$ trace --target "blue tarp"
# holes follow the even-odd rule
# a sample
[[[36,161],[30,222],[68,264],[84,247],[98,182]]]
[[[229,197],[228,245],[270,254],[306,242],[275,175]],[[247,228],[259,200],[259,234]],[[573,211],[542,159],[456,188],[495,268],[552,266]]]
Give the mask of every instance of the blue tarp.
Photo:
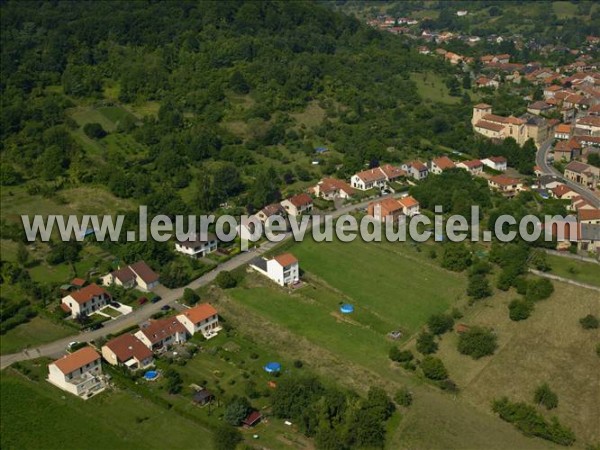
[[[274,362],[269,362],[264,366],[264,370],[269,373],[278,372],[281,370],[281,366],[280,363]]]
[[[315,147],[315,152],[318,153],[324,153],[328,151],[329,150],[325,147],[317,147],[316,149]]]
[[[353,305],[349,304],[342,304],[340,308],[340,312],[344,314],[348,314],[354,312],[354,308]]]

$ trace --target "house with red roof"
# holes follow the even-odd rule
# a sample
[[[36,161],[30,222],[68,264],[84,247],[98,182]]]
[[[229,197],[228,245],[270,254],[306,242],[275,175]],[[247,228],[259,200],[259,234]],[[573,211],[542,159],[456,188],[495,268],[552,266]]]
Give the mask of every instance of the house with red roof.
[[[117,366],[122,365],[131,370],[136,370],[146,368],[152,365],[154,360],[152,351],[136,337],[128,332],[107,342],[102,348],[102,356],[109,364]]]
[[[524,186],[521,180],[503,175],[496,175],[498,176],[493,176],[488,179],[488,186],[492,189],[496,190],[502,193],[503,195],[511,197],[524,190]]]
[[[491,156],[480,160],[485,166],[489,167],[494,170],[503,172],[507,170],[507,159],[501,156]]]
[[[152,351],[159,351],[167,348],[172,345],[187,342],[187,331],[183,324],[175,317],[166,317],[160,319],[152,320],[145,324],[135,333],[135,337],[141,341],[144,345]]]
[[[563,140],[567,140],[570,138],[571,134],[571,125],[566,123],[561,123],[555,128],[554,137],[556,139]]]
[[[282,201],[281,205],[289,216],[298,216],[307,213],[311,212],[313,208],[313,200],[309,195],[305,193],[301,193]]]
[[[351,177],[351,187],[360,190],[367,190],[378,187],[381,188],[386,186],[388,182],[392,182],[408,174],[401,168],[387,164],[382,166],[359,172]]]
[[[466,170],[472,175],[478,175],[483,173],[483,165],[482,161],[477,159],[473,160],[463,161],[457,163],[455,167]]]
[[[56,360],[48,365],[48,381],[54,385],[65,391],[85,399],[87,399],[100,392],[105,389],[105,382],[102,376],[101,357],[91,346],[87,346]]]
[[[553,197],[559,199],[571,199],[580,195],[564,184],[559,184],[550,190]]]
[[[354,194],[354,189],[349,184],[344,181],[332,178],[323,178],[313,189],[315,196],[328,200],[334,200],[335,198],[348,199]]]
[[[72,318],[76,318],[80,316],[87,316],[107,305],[111,301],[111,296],[106,290],[94,283],[93,283],[77,291],[72,292],[68,295],[62,298],[61,303],[61,307],[65,312],[69,312]]]
[[[178,239],[175,244],[175,250],[193,258],[200,258],[216,251],[218,247],[218,240],[216,235],[212,233],[206,232],[204,233],[198,233],[180,240]]]
[[[441,156],[432,160],[429,166],[429,171],[434,174],[441,174],[445,170],[455,168],[455,163],[451,159],[446,156]]]
[[[250,263],[250,267],[282,286],[289,286],[298,283],[300,279],[299,264],[298,260],[292,253],[284,253],[269,259],[261,257],[254,258]]]
[[[126,289],[136,287],[141,290],[147,292],[159,285],[159,277],[142,259],[140,261],[112,272],[101,278],[103,286],[109,286],[114,284],[126,288]]]
[[[594,188],[600,179],[600,169],[585,163],[577,161],[572,161],[565,167],[564,174],[565,178],[589,188]]]
[[[388,197],[370,203],[367,208],[367,214],[379,221],[384,222],[387,220],[391,220],[396,221],[401,215],[410,216],[418,215],[420,213],[419,208],[420,206],[418,201],[413,196],[406,196],[399,199]]]
[[[186,310],[181,314],[177,315],[177,319],[186,329],[189,334],[193,336],[196,333],[200,332],[207,339],[214,337],[222,328],[219,324],[218,314],[216,309],[211,305],[207,303],[202,303]]]
[[[427,165],[420,161],[412,161],[402,165],[402,169],[410,176],[414,179],[418,181],[425,179],[428,176],[429,172]]]

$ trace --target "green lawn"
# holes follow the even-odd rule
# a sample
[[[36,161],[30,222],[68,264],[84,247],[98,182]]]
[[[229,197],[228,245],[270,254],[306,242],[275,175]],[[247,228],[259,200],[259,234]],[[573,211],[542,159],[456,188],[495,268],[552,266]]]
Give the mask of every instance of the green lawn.
[[[411,73],[411,80],[415,82],[419,94],[424,100],[434,102],[450,104],[454,104],[460,102],[460,97],[453,97],[449,95],[449,91],[444,82],[441,76],[431,72],[424,73]]]
[[[35,317],[30,322],[19,325],[0,337],[0,354],[6,354],[15,353],[27,347],[32,348],[39,345],[57,340],[76,333],[74,329],[56,324],[43,317]]]
[[[194,448],[211,449],[210,433],[198,425],[148,401],[125,392],[105,392],[89,400],[85,401],[64,392],[44,381],[33,382],[10,370],[3,372],[1,382],[1,445],[3,449],[28,449],[32,450],[69,449],[181,449]]]
[[[576,260],[570,258],[551,255],[547,255],[547,260],[551,267],[550,273],[559,276],[571,279],[577,281],[594,285],[600,286],[600,265]]]

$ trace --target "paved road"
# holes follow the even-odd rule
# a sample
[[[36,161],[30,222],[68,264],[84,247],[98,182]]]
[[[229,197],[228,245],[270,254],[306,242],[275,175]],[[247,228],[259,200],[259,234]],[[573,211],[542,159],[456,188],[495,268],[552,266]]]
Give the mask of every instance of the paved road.
[[[110,334],[114,334],[128,327],[139,324],[147,320],[165,305],[174,306],[178,311],[182,308],[176,301],[182,297],[185,288],[196,289],[213,281],[220,272],[233,270],[248,263],[254,258],[271,250],[279,244],[275,242],[266,242],[257,249],[242,253],[221,264],[211,271],[194,280],[182,288],[170,289],[162,285],[152,291],[163,298],[155,304],[149,303],[127,315],[121,316],[113,320],[104,323],[104,327],[98,330],[73,335],[32,349],[27,349],[19,353],[0,356],[0,370],[15,362],[44,356],[53,357],[58,357],[64,353],[67,346],[71,341],[89,342]],[[366,207],[373,199],[359,203],[345,206],[330,214],[334,217],[338,217],[342,215]],[[287,233],[281,243],[292,238],[292,233]],[[395,194],[394,197],[398,197],[402,194]]]
[[[541,146],[536,155],[536,163],[540,168],[544,174],[554,176],[563,183],[576,192],[593,205],[600,208],[600,198],[592,191],[578,184],[564,178],[562,174],[547,162],[548,155],[551,149],[552,140],[549,140]]]

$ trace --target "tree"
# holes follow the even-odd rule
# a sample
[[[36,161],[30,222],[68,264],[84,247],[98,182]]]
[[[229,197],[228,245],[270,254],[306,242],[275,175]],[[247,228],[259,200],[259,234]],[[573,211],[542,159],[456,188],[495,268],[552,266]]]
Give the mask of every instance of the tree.
[[[511,320],[515,321],[519,321],[527,319],[531,314],[533,310],[533,304],[526,300],[519,299],[515,299],[510,302],[509,307],[509,316]]]
[[[545,278],[538,278],[540,279],[530,280],[527,285],[526,299],[530,301],[536,301],[545,299],[549,297],[554,292],[554,288],[552,283],[549,279]]]
[[[24,267],[28,261],[29,257],[29,253],[24,243],[20,242],[17,246],[17,250],[16,257],[17,262],[20,266]]]
[[[413,400],[412,393],[405,386],[397,391],[394,397],[394,400],[398,405],[402,406],[407,407],[411,405]]]
[[[250,87],[242,73],[236,70],[232,75],[229,82],[230,87],[235,93],[240,94],[246,94],[250,91]]]
[[[191,305],[195,305],[200,299],[200,297],[194,290],[189,288],[185,288],[184,291],[183,295],[183,299],[184,303],[191,306]]]
[[[588,315],[580,319],[580,323],[583,329],[595,329],[599,328],[599,319],[595,316],[591,314],[588,314]]]
[[[363,409],[369,409],[372,413],[376,414],[380,421],[385,421],[393,414],[395,407],[384,389],[373,386],[369,388],[366,401],[363,406]]]
[[[84,133],[91,139],[100,139],[106,136],[108,134],[99,123],[86,123],[83,128]]]
[[[444,245],[441,266],[452,271],[461,272],[468,268],[471,263],[471,254],[465,243],[448,243]]]
[[[475,359],[476,359],[493,354],[497,347],[497,337],[491,330],[480,327],[472,327],[464,333],[459,336],[458,345],[458,351],[462,354],[468,355]]]
[[[217,276],[215,280],[218,286],[223,289],[229,289],[234,287],[237,285],[237,281],[229,271],[221,271]]]
[[[476,300],[488,297],[492,294],[492,290],[490,286],[489,282],[486,276],[480,274],[477,274],[469,276],[469,281],[467,289],[467,295],[474,300]]]
[[[590,153],[588,156],[588,161],[587,159],[588,164],[593,165],[591,166],[599,167],[600,169],[600,154],[598,153]]]
[[[421,363],[421,369],[425,377],[429,379],[438,381],[446,379],[448,375],[447,371],[442,361],[438,357],[426,356]]]
[[[226,405],[224,413],[224,420],[230,425],[235,426],[239,426],[243,420],[247,417],[251,410],[251,406],[248,400],[244,397],[238,397],[236,396]]]
[[[552,409],[558,407],[558,398],[557,394],[552,391],[547,383],[544,383],[535,390],[534,397],[534,402],[545,407],[547,410]]]
[[[450,315],[444,314],[435,314],[430,316],[427,322],[428,327],[431,333],[435,335],[441,335],[452,329],[454,323],[454,319]]]
[[[182,391],[183,381],[179,373],[173,369],[168,369],[165,373],[165,377],[167,381],[167,390],[169,394],[176,394]]]
[[[392,361],[399,362],[407,362],[413,360],[414,356],[410,350],[406,350],[402,351],[397,347],[395,346],[391,348],[390,349],[389,353],[389,357]]]
[[[416,350],[425,355],[431,354],[436,352],[438,348],[438,344],[435,341],[434,335],[423,330],[419,335],[416,342]]]
[[[236,429],[226,424],[219,424],[216,428],[212,434],[214,447],[217,450],[231,450],[236,448],[237,444],[242,443],[243,438],[240,432]]]

